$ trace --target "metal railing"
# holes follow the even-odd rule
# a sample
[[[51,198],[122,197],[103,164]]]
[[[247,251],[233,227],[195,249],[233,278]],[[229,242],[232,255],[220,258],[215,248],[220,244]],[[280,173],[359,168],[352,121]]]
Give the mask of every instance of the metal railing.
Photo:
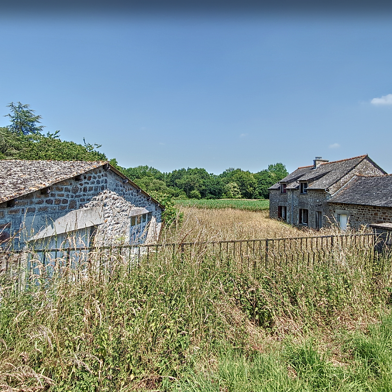
[[[159,258],[163,260],[179,259],[185,262],[202,262],[206,260],[212,261],[217,265],[221,263],[229,263],[231,269],[240,273],[246,271],[256,274],[262,272],[272,274],[282,268],[313,268],[316,264],[327,263],[336,263],[344,257],[360,253],[366,260],[373,261],[377,255],[376,245],[379,238],[373,233],[367,234],[351,234],[267,239],[235,240],[211,242],[195,242],[141,245],[132,245],[46,249],[25,249],[16,251],[0,252],[0,274],[9,276],[13,278],[18,289],[22,289],[33,280],[39,278],[47,279],[54,276],[67,277],[72,280],[78,279],[90,273],[99,274],[109,278],[118,264],[125,265],[131,268],[142,263],[148,263]]]

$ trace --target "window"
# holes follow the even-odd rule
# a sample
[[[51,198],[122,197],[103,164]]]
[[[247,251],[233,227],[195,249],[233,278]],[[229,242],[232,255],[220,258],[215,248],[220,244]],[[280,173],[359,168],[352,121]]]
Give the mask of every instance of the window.
[[[337,214],[337,221],[338,225],[341,230],[345,230],[347,229],[348,219],[348,215],[346,214]]]
[[[287,185],[285,184],[281,184],[280,187],[281,193],[286,193],[287,191]]]
[[[299,209],[299,223],[303,225],[308,225],[308,210],[306,209]]]
[[[300,186],[300,192],[301,194],[305,194],[307,193],[308,183],[301,183]]]
[[[316,211],[316,229],[318,229],[318,230],[322,228],[322,212],[320,211]]]
[[[131,217],[130,237],[130,241],[131,245],[135,245],[140,244],[145,242],[147,235],[149,227],[149,222],[151,218],[152,214],[150,213],[146,213]]]
[[[285,206],[278,206],[278,218],[283,220],[286,221],[287,217],[287,207]]]

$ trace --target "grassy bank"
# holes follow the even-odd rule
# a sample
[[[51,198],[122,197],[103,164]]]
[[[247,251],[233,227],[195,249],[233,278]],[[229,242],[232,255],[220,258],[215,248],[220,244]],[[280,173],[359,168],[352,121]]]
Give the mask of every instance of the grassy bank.
[[[214,200],[204,199],[199,200],[195,199],[189,199],[187,200],[176,200],[175,203],[180,206],[187,207],[203,208],[212,209],[223,209],[228,208],[244,210],[253,211],[261,211],[269,209],[269,200],[263,200],[257,199],[253,200],[235,199],[218,199]]]
[[[379,325],[380,315],[389,313],[392,267],[389,259],[370,260],[368,252],[357,252],[353,249],[342,249],[324,262],[310,267],[307,260],[272,264],[268,270],[263,264],[255,271],[249,272],[246,262],[215,259],[200,248],[198,252],[173,257],[171,249],[131,268],[119,258],[111,265],[110,280],[103,274],[93,274],[78,281],[71,279],[54,281],[51,287],[31,286],[30,291],[19,295],[13,295],[6,280],[1,283],[0,332],[0,384],[3,390],[100,391],[162,390],[201,391],[263,391],[298,390],[320,391],[353,390],[375,391],[391,389],[391,367],[392,321],[388,317]]]

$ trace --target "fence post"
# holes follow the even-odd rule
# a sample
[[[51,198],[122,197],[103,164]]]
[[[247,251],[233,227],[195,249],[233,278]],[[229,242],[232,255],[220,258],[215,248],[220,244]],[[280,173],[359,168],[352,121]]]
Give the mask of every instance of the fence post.
[[[269,255],[268,257],[269,249],[269,239],[266,239],[265,256],[265,262],[266,272],[268,268]]]
[[[185,244],[181,243],[181,262],[185,261],[184,260],[184,245]]]

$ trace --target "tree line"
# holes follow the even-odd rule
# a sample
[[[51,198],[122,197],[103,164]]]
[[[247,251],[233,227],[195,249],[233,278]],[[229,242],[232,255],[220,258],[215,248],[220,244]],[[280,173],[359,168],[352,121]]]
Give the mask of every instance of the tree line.
[[[283,178],[288,174],[285,166],[281,163],[270,164],[266,169],[253,173],[240,169],[229,168],[219,175],[209,173],[203,168],[184,168],[165,173],[148,166],[141,166],[126,168],[119,166],[115,158],[109,162],[127,176],[139,186],[150,193],[155,194],[167,195],[178,198],[212,199],[227,198],[244,198],[248,199],[261,198],[268,198],[268,188]],[[83,160],[88,161],[107,160],[106,155],[98,150],[100,145],[87,143],[81,144],[60,140],[60,131],[44,134],[40,116],[34,114],[29,105],[11,102],[8,106],[11,112],[5,116],[10,118],[10,124],[0,129],[0,159],[55,160]]]
[[[268,188],[289,174],[282,163],[270,164],[267,169],[254,173],[240,169],[229,168],[222,173],[217,175],[212,173],[208,173],[204,168],[184,168],[165,173],[148,166],[139,166],[131,168],[126,168],[120,167],[115,159],[111,159],[110,163],[121,171],[139,186],[149,192],[154,192],[165,193],[177,198],[211,199],[228,198],[241,199],[268,198]]]

